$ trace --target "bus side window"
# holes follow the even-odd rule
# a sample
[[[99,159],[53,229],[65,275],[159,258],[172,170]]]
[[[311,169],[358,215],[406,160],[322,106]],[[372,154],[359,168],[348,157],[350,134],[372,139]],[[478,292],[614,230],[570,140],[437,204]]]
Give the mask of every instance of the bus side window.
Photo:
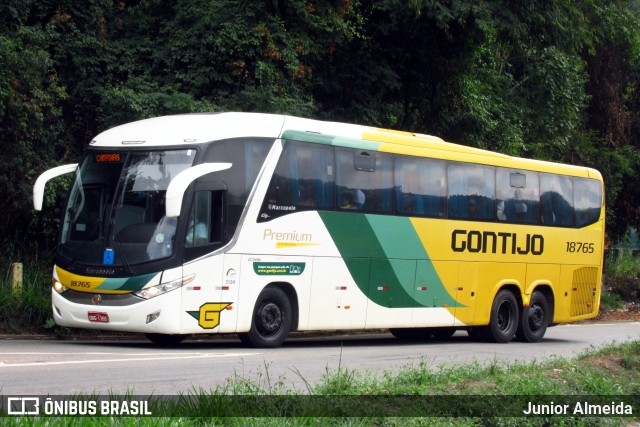
[[[230,239],[234,233],[242,215],[249,196],[268,153],[274,142],[272,138],[237,138],[211,143],[206,150],[203,162],[230,162],[233,166],[229,169],[212,174],[210,179],[224,184],[225,194],[225,229],[223,233],[226,239]],[[203,177],[198,180],[203,183],[207,178]]]
[[[336,153],[337,174],[336,179],[338,202],[338,208],[345,210],[359,210],[370,213],[391,214],[393,210],[392,202],[393,198],[393,163],[391,157],[383,153],[349,149],[338,149]]]
[[[599,181],[593,179],[579,178],[574,178],[574,194],[575,214],[576,226],[581,227],[594,223],[599,220],[602,202],[602,186]]]
[[[541,222],[546,225],[567,226],[573,225],[574,221],[573,194],[573,183],[571,177],[545,173],[542,173],[540,177],[540,186]]]
[[[449,197],[448,198],[449,214],[451,218],[456,218],[474,220],[494,220],[495,178],[495,168],[490,166],[479,165],[455,162],[451,162],[447,169]]]
[[[334,179],[333,148],[321,145],[300,143],[289,141],[286,145],[277,165],[266,194],[258,221],[265,221],[295,212],[315,209],[324,210],[332,210],[334,206]]]
[[[185,241],[185,247],[191,247],[213,244],[220,244],[224,242],[223,236],[224,224],[224,190],[217,190],[215,191],[197,191],[195,194],[192,209],[189,215],[189,219]]]
[[[446,216],[446,165],[444,161],[429,159],[424,159],[404,157],[396,157],[395,162],[396,210],[397,214],[416,216],[442,217]]]
[[[539,198],[539,178],[536,172],[498,168],[496,175],[496,216],[498,221],[502,221],[520,223],[536,223],[538,220]]]

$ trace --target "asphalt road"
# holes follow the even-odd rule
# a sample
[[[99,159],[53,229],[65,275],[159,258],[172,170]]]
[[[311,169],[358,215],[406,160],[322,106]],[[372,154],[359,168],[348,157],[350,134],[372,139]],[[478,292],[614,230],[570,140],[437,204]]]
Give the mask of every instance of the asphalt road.
[[[483,363],[545,360],[554,356],[571,357],[593,346],[640,339],[640,322],[619,322],[615,323],[591,323],[558,326],[549,329],[543,341],[536,344],[514,342],[507,344],[478,343],[470,340],[465,332],[459,330],[450,340],[424,343],[404,343],[387,334],[356,334],[319,337],[299,335],[288,340],[283,347],[275,349],[245,349],[235,337],[193,338],[171,348],[159,348],[145,340],[61,340],[5,339],[0,341],[0,395],[68,395],[78,393],[130,393],[138,395],[172,395],[201,389],[206,391],[225,386],[230,378],[246,379],[265,388],[275,388],[280,381],[286,388],[305,391],[319,381],[326,372],[334,372],[341,368],[380,375],[385,371],[397,371],[405,366],[424,362],[435,369],[439,366],[477,361]]]

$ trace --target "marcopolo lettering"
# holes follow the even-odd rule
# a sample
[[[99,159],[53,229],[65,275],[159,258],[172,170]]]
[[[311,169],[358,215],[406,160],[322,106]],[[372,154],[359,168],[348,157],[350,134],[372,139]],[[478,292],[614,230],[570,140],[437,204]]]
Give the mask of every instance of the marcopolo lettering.
[[[459,252],[503,254],[525,255],[529,254],[536,255],[541,255],[544,250],[544,236],[537,234],[528,234],[524,235],[515,233],[484,231],[455,229],[452,233],[451,247],[454,252]]]

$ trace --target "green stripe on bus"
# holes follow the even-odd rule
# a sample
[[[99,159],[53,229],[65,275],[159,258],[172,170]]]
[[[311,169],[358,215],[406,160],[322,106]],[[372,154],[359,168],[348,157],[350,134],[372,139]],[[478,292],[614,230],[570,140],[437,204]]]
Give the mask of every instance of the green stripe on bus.
[[[129,278],[108,278],[101,284],[95,289],[99,290],[109,290],[132,291],[136,291],[142,289],[149,281],[155,277],[157,273],[153,273],[149,274],[137,276]]]
[[[418,237],[409,218],[360,214],[356,213],[328,212],[321,211],[319,214],[345,262],[353,279],[364,294],[375,303],[384,307],[395,307],[400,308],[445,306],[452,307],[463,307],[446,290]],[[417,291],[418,286],[428,289]]]
[[[295,141],[315,143],[318,144],[331,145],[334,138],[334,136],[316,133],[291,130],[288,130],[283,133],[281,140]]]
[[[346,138],[342,137],[337,137],[333,140],[332,145],[340,147],[352,148],[357,149],[371,151],[379,151],[381,143],[373,141],[369,141],[363,140]]]
[[[386,258],[413,259],[429,259],[428,255],[409,218],[378,215],[366,215],[367,219],[381,246]]]
[[[305,142],[351,148],[372,151],[378,151],[381,144],[380,142],[342,137],[337,137],[332,135],[320,134],[317,133],[288,130],[283,133],[282,138],[283,141],[294,141]]]

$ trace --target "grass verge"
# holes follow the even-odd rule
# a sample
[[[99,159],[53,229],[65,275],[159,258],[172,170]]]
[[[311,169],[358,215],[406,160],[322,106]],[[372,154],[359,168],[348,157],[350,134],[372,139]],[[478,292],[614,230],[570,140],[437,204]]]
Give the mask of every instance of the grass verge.
[[[413,426],[434,425],[471,426],[562,425],[566,426],[631,425],[637,422],[640,409],[640,340],[591,350],[572,360],[558,358],[542,363],[526,363],[502,364],[497,362],[484,365],[476,363],[457,366],[432,367],[428,360],[406,367],[395,373],[376,374],[343,369],[327,370],[322,381],[312,386],[304,394],[288,389],[284,378],[271,378],[267,368],[253,378],[231,377],[225,385],[211,390],[192,390],[177,396],[147,397],[149,409],[155,416],[143,417],[92,416],[74,417],[45,416],[41,417],[2,418],[5,426],[138,426],[188,426],[223,425],[238,426],[329,425],[370,426]],[[553,414],[525,416],[530,404],[545,405]],[[601,415],[603,411],[623,411],[615,416]],[[76,396],[72,399],[91,400],[96,396]],[[122,396],[105,396],[107,400],[122,400]],[[125,399],[137,399],[133,394]]]
[[[50,266],[48,269],[25,263],[23,274],[23,282],[21,287],[13,287],[10,271],[12,265],[8,264],[6,273],[0,282],[0,333],[19,334],[46,333],[55,329],[51,312],[51,299],[50,295],[51,285],[51,277]]]

